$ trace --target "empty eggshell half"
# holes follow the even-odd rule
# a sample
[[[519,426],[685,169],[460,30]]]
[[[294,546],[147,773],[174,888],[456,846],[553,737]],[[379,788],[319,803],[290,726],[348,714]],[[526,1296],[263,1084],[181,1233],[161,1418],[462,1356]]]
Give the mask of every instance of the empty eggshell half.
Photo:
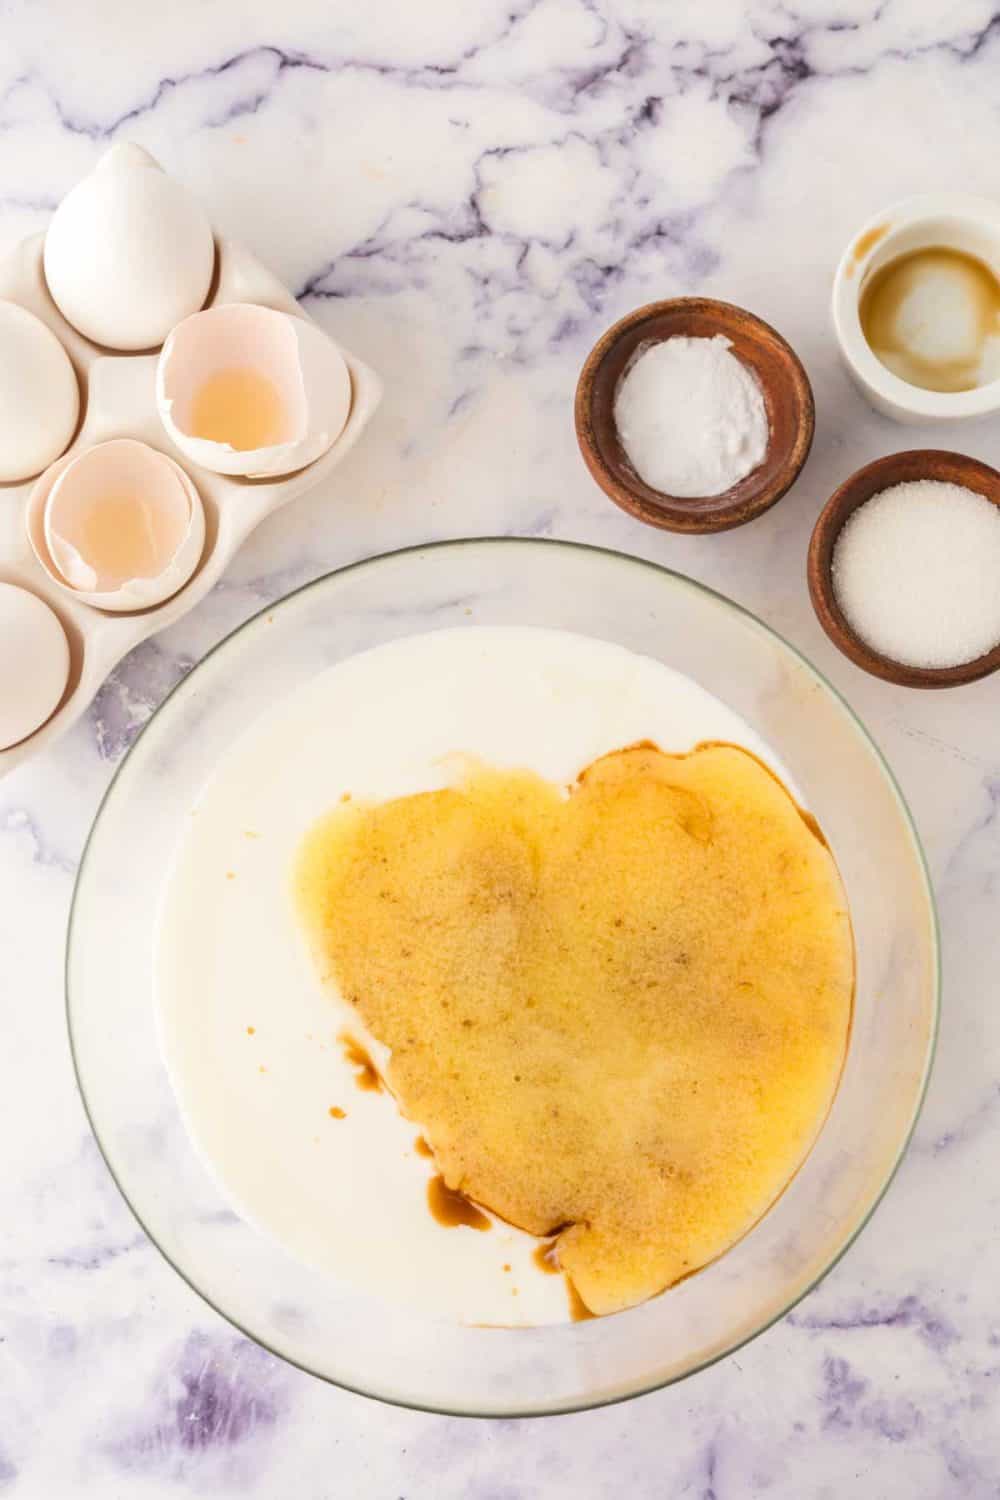
[[[70,652],[65,632],[57,616],[43,600],[26,590],[11,584],[0,583],[0,750],[8,749],[34,733],[54,712],[64,693],[70,670]]]
[[[36,475],[66,450],[75,430],[79,413],[79,389],[76,375],[66,350],[47,326],[31,312],[11,302],[0,302],[0,482],[20,481]]]
[[[319,328],[304,319],[253,304],[233,302],[200,312],[178,324],[165,343],[157,367],[157,405],[164,427],[179,449],[191,460],[211,471],[254,478],[288,474],[313,462],[334,444],[347,423],[352,397],[350,373],[339,349]]]
[[[205,524],[203,505],[188,475],[165,454],[133,439],[114,439],[58,461],[38,481],[28,503],[28,534],[38,559],[54,581],[78,599],[103,610],[121,612],[144,609],[163,602],[179,590],[196,569],[204,546]]]
[[[216,256],[210,221],[196,199],[160,169],[154,159],[140,148],[125,143],[106,153],[92,173],[73,188],[57,208],[47,231],[44,248],[44,272],[51,295],[67,321],[93,342],[112,348],[131,351],[158,347],[175,324],[204,305],[211,283]]]

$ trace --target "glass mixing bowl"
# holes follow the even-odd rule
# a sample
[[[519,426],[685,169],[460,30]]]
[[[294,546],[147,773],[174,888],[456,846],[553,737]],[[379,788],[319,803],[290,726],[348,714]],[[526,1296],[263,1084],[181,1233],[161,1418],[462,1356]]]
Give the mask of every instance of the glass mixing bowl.
[[[642,560],[549,540],[496,539],[446,543],[378,557],[319,579],[252,619],[220,644],[163,703],[125,759],[99,811],[81,864],[70,924],[67,964],[68,1015],[73,1053],[85,1106],[110,1170],[140,1223],[181,1276],[234,1325],[283,1358],[338,1385],[397,1403],[452,1413],[499,1415],[552,1413],[608,1403],[678,1380],[735,1349],[784,1314],[827,1272],[866,1222],[893,1175],[914,1125],[932,1056],[938,1005],[938,946],[932,893],[916,833],[888,766],[848,706],[802,657],[754,617],[700,585]],[[297,1261],[234,1214],[188,1139],[160,1054],[153,1005],[154,933],[164,877],[185,816],[222,753],[267,706],[331,663],[377,644],[430,629],[481,624],[534,625],[585,633],[651,656],[689,675],[743,716],[777,751],[830,841],[846,885],[857,943],[857,995],[847,1062],[832,1110],[812,1153],[767,1215],[728,1254],[655,1300],[617,1316],[561,1326],[511,1330],[447,1324],[351,1291]]]

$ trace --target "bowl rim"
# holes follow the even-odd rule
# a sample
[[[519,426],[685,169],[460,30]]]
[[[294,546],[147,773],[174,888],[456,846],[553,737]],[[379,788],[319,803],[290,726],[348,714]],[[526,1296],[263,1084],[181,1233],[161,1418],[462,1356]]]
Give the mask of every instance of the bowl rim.
[[[698,296],[683,296],[650,302],[632,310],[606,329],[590,350],[580,370],[574,398],[574,423],[579,449],[590,474],[609,499],[634,518],[656,528],[691,534],[709,534],[745,525],[777,504],[796,482],[809,455],[815,431],[815,399],[807,371],[792,345],[770,324],[746,307],[720,299]],[[620,340],[647,322],[673,312],[701,313],[719,320],[718,332],[725,334],[735,314],[756,335],[762,334],[778,348],[788,365],[795,397],[797,432],[784,470],[760,494],[724,501],[738,486],[710,498],[719,504],[708,514],[691,509],[699,497],[676,497],[653,489],[637,478],[637,485],[626,484],[610,469],[597,438],[593,417],[595,381],[600,368]]]
[[[869,217],[849,238],[838,262],[831,295],[831,316],[842,358],[856,382],[873,397],[916,420],[958,420],[986,415],[1000,409],[1000,377],[969,391],[937,392],[911,384],[885,366],[869,346],[861,328],[859,309],[861,291],[872,260],[883,257],[905,231],[922,222],[942,218],[971,224],[996,236],[1000,256],[1000,203],[985,195],[944,191],[912,195],[894,202]],[[870,236],[876,236],[860,256],[856,249]]]
[[[815,522],[807,552],[807,581],[812,607],[825,633],[837,648],[858,667],[879,679],[909,688],[936,689],[964,686],[981,680],[1000,670],[1000,642],[978,657],[957,665],[933,668],[908,665],[880,653],[866,643],[853,628],[839,605],[833,581],[832,558],[840,534],[852,514],[883,489],[933,476],[925,470],[939,460],[950,460],[965,476],[995,485],[996,497],[970,483],[967,487],[1000,507],[1000,472],[984,461],[949,449],[905,449],[876,459],[854,471],[830,495]],[[913,473],[880,486],[881,476],[903,460]]]
[[[941,996],[941,948],[939,919],[930,870],[917,828],[901,788],[882,751],[844,695],[791,642],[749,610],[707,585],[665,565],[613,549],[570,540],[498,535],[488,535],[418,543],[360,559],[321,574],[259,609],[217,641],[162,699],[117,764],[98,805],[77,866],[67,923],[64,956],[64,997],[67,1034],[74,1075],[87,1122],[111,1178],[137,1224],[166,1263],[203,1302],[238,1332],[274,1357],[334,1387],[393,1406],[437,1415],[504,1419],[553,1416],[613,1406],[682,1382],[737,1352],[788,1315],[836,1267],[868,1224],[895,1178],[910,1143],[925,1100],[939,1035]],[[187,685],[189,689],[199,669],[252,626],[286,604],[336,578],[378,565],[384,559],[483,545],[526,549],[551,548],[599,555],[657,573],[690,590],[700,592],[780,643],[841,707],[875,759],[896,802],[915,857],[927,908],[931,959],[932,1005],[922,1071],[915,1087],[912,1112],[888,1172],[857,1223],[823,1268],[776,1313],[767,1316],[742,1338],[682,1373],[593,1400],[571,1400],[554,1407],[472,1412],[411,1399],[393,1397],[317,1370],[271,1345],[213,1301],[165,1251],[128,1196],[96,1128],[82,1077],[74,1033],[70,970],[79,895],[102,814],[116,791],[124,766],[154,720]]]

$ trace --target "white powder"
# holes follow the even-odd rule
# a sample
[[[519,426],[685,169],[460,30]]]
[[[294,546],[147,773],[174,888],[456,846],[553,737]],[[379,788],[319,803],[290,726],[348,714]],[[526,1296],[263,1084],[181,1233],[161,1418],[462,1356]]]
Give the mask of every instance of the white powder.
[[[647,485],[667,495],[686,498],[720,495],[753,471],[764,460],[769,438],[769,425],[762,391],[755,374],[730,352],[731,342],[720,334],[710,338],[673,337],[644,348],[623,376],[616,394],[614,413],[619,436],[632,467]]]
[[[833,557],[834,593],[851,627],[875,651],[905,665],[932,668],[959,665],[978,658],[1000,642],[1000,510],[987,499],[959,485],[936,481],[903,482],[875,495],[852,515],[839,534]]]

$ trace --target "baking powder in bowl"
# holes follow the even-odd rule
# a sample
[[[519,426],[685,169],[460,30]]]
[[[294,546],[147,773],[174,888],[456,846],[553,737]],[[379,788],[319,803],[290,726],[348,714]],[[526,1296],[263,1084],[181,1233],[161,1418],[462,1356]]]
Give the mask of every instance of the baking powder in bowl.
[[[765,457],[769,438],[769,424],[762,391],[755,374],[731,352],[731,342],[721,334],[710,338],[676,336],[641,348],[621,379],[614,403],[615,424],[628,460],[641,479],[652,488],[673,497],[690,498],[723,494],[758,467]]]

